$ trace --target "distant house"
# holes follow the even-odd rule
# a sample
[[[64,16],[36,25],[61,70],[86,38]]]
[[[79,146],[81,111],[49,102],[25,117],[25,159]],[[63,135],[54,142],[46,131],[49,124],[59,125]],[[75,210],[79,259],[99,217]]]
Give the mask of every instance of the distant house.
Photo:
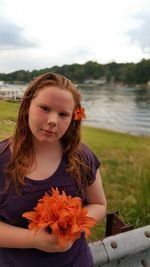
[[[97,85],[102,85],[106,84],[106,78],[104,77],[100,79],[86,79],[84,82],[84,83],[90,85],[88,84]]]
[[[18,90],[20,89],[16,89],[14,88],[12,89],[8,87],[9,88],[5,87],[1,87],[0,90],[0,99],[12,99],[14,100],[21,99],[22,96],[24,92],[24,90],[22,89]]]
[[[4,81],[0,81],[0,87],[4,85]]]
[[[150,81],[148,81],[147,84],[150,89]]]

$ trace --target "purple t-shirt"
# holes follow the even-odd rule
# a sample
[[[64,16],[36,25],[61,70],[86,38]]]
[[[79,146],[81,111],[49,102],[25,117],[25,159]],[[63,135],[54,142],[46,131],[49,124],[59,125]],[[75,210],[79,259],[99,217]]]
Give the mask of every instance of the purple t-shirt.
[[[80,197],[84,206],[85,200],[84,192],[81,194],[78,189],[77,184],[73,177],[70,173],[65,171],[67,160],[64,155],[57,169],[53,174],[53,175],[44,180],[33,180],[25,176],[25,184],[22,188],[22,194],[18,196],[12,187],[6,194],[3,190],[4,186],[4,176],[3,174],[4,166],[8,161],[10,157],[10,151],[9,146],[0,156],[0,219],[5,222],[9,224],[25,228],[27,228],[28,224],[28,220],[22,217],[22,214],[26,211],[30,211],[36,206],[38,199],[42,197],[46,191],[49,191],[51,187],[58,187],[59,191],[64,190],[67,195],[76,196]],[[36,249],[26,249],[4,248],[0,248],[0,267],[34,267],[32,266],[41,267],[92,267],[92,256],[84,235],[84,233],[82,233],[80,238],[74,242],[73,246],[67,251],[62,253],[49,253]],[[100,163],[96,157],[86,146],[82,144],[81,147],[88,160],[89,165],[92,170],[89,183],[92,184],[95,179],[95,175]],[[6,142],[0,142],[0,152],[5,145],[6,147]]]

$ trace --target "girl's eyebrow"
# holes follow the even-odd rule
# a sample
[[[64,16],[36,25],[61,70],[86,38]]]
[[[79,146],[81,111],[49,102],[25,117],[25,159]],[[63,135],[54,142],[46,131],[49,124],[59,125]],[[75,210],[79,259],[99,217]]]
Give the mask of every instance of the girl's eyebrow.
[[[36,106],[40,106],[38,107],[42,106],[46,107],[50,109],[51,109],[51,106],[50,105],[45,103],[40,102],[36,104],[38,105]]]
[[[49,105],[45,103],[40,102],[36,104],[40,105],[44,105],[48,107],[51,107]]]

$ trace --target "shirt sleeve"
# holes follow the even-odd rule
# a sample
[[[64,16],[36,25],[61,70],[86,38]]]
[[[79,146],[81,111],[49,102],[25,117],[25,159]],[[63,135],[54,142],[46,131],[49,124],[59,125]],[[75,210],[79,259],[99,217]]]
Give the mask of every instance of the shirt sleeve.
[[[97,170],[100,166],[101,164],[99,160],[95,154],[84,144],[82,144],[81,143],[80,148],[84,155],[86,159],[86,161],[89,167],[89,174],[87,178],[88,180],[88,184],[90,185],[94,182],[96,178],[96,174]]]
[[[7,149],[5,150],[6,146],[7,148],[8,142],[9,141],[5,140],[0,142],[0,220],[1,218],[1,209],[5,208],[4,207],[5,202],[6,194],[4,190],[5,181],[4,180],[4,169],[5,165],[7,162],[8,155],[7,150]]]

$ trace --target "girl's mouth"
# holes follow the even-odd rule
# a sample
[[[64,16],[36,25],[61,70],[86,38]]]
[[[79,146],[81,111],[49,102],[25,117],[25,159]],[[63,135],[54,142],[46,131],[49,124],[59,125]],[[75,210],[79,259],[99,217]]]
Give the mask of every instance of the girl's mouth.
[[[51,130],[49,130],[43,129],[44,132],[48,134],[55,134],[55,132]]]

